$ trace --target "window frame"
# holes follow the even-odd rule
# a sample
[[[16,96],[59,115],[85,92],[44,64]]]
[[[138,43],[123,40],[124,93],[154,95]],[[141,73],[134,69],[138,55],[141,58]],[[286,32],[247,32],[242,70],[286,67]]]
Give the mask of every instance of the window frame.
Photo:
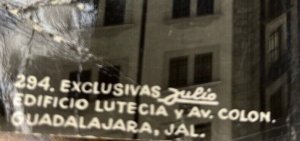
[[[106,7],[106,1],[108,0],[98,0],[98,8],[97,10],[99,14],[98,13],[96,25],[98,26],[105,27],[112,27],[128,25],[128,24],[132,24],[133,20],[133,9],[135,1],[129,0],[124,0],[125,2],[124,6],[125,6],[124,10],[123,19],[124,19],[122,24],[108,25],[105,24]]]
[[[214,57],[212,52],[207,52],[209,53],[205,53],[197,54],[195,55],[194,68],[194,72],[193,83],[196,84],[203,84],[207,83],[212,82],[213,78],[213,62]],[[210,62],[205,62],[205,63],[206,64],[201,64],[197,64],[197,61],[203,61],[203,58],[204,59],[210,59]],[[198,73],[197,70],[200,71],[200,70],[205,72],[206,73],[210,73],[208,74],[203,74],[199,75],[199,71]],[[209,65],[210,66],[205,66],[205,68],[204,69],[200,67],[199,69],[199,65]],[[210,71],[208,72],[206,72],[207,67],[210,67]],[[202,60],[201,60],[197,60],[201,58],[202,56]],[[209,57],[210,58],[205,58],[205,57]],[[199,79],[202,78],[202,80]],[[208,64],[207,64],[206,63],[210,63]],[[204,62],[201,62],[203,63],[204,63]]]
[[[191,16],[191,9],[192,7],[191,2],[192,0],[172,0],[172,17],[173,19],[186,18]],[[188,11],[185,11],[182,13],[176,10],[180,10],[178,9],[183,10],[183,9],[187,7],[182,7],[182,6],[186,6],[182,4],[180,3],[183,1],[188,1],[187,8],[188,9],[184,9]],[[178,4],[180,5],[175,5]],[[175,2],[177,1],[177,3]]]
[[[213,5],[212,3],[213,8],[211,13],[203,14],[198,14],[198,1],[200,0],[190,0],[190,11],[189,9],[190,13],[189,16],[178,17],[174,18],[174,1],[176,0],[172,0],[171,15],[171,19],[179,19],[186,18],[201,17],[205,16],[214,15],[218,12],[216,11],[220,11],[220,9],[219,5],[220,1],[218,0],[212,0],[213,2],[212,1]]]
[[[162,69],[161,70],[162,76],[159,78],[161,79],[160,84],[163,89],[167,89],[169,86],[168,82],[169,70],[169,60],[172,58],[182,56],[188,56],[189,58],[188,63],[189,61],[188,70],[189,68],[188,73],[189,73],[188,78],[188,83],[186,87],[181,87],[184,88],[192,88],[200,86],[211,86],[220,84],[221,80],[221,70],[220,72],[222,66],[221,57],[221,45],[217,44],[201,46],[200,47],[198,43],[188,47],[189,49],[186,47],[178,49],[166,51],[161,55],[163,62],[161,68],[164,68]],[[203,54],[205,53],[212,53],[213,55],[213,65],[212,81],[208,83],[200,84],[194,84],[193,81],[194,69],[194,65],[195,55],[199,54]],[[178,45],[179,47],[182,45]]]
[[[204,123],[196,124],[195,127],[195,131],[198,135],[199,134],[205,133],[205,137],[204,138],[200,138],[201,141],[211,141],[213,136],[212,133],[213,135],[212,128],[212,123],[210,122],[206,122],[208,123]],[[193,141],[197,141],[200,139],[198,138],[194,138]],[[203,132],[204,131],[206,132]]]
[[[69,79],[70,81],[83,82],[90,82],[92,79],[92,70],[90,69],[86,69],[88,70],[77,71],[77,70],[75,71],[71,71],[69,74]],[[71,90],[67,95],[68,98],[80,99],[83,98],[87,100],[91,99],[90,98],[90,95],[86,94],[83,93],[85,92],[79,92],[81,93],[75,92],[71,92]],[[70,90],[73,86],[72,82],[71,85]],[[72,77],[75,76],[74,78]]]
[[[126,9],[126,4],[127,0],[107,0],[105,1],[104,18],[103,16],[104,20],[103,25],[106,26],[110,26],[123,25],[125,23]],[[107,4],[113,4],[110,6],[115,6],[117,5],[112,5],[116,3],[121,3],[124,5],[118,6],[122,8],[111,7]],[[113,12],[117,9],[119,10],[117,12]],[[111,8],[110,11],[109,10],[108,12],[109,8]],[[121,14],[119,13],[122,12]],[[114,17],[109,17],[112,16]]]
[[[268,65],[272,65],[272,64],[277,62],[281,57],[282,53],[282,37],[283,35],[282,28],[281,26],[277,28],[269,35],[269,36],[267,48],[267,61]]]
[[[196,11],[197,11],[196,15],[199,16],[211,15],[214,14],[215,10],[215,0],[197,0],[197,7]],[[201,10],[199,3],[201,2],[199,1],[212,2],[210,3],[212,7],[209,8],[211,9],[205,9],[205,11],[201,11],[202,9]]]
[[[189,63],[188,60],[189,60],[188,56],[180,56],[178,57],[170,58],[169,62],[168,73],[169,71],[168,82],[168,86],[171,87],[183,87],[187,85],[188,85],[188,67]],[[185,65],[180,67],[180,69],[182,69],[181,67],[186,70],[179,70],[177,69],[175,73],[177,74],[179,74],[172,77],[171,75],[173,75],[175,68],[172,69],[172,66],[177,66],[177,67],[183,63],[185,63]],[[184,75],[185,78],[182,78],[177,75]],[[172,62],[174,61],[180,61],[178,62]],[[178,82],[180,81],[185,81],[183,82]],[[180,71],[184,71],[184,73],[182,72]],[[172,64],[175,63],[177,64]]]
[[[101,85],[101,83],[110,84],[116,84],[121,82],[122,66],[120,65],[113,65],[109,66],[105,65],[107,66],[103,66],[100,68],[98,68],[98,73],[97,71],[98,76],[98,80],[97,80],[99,84],[99,88]],[[118,75],[117,82],[104,82],[108,80],[103,80],[103,78],[101,76],[104,69],[109,70],[107,71],[111,70],[115,71],[119,74],[116,75]],[[102,100],[111,99],[116,97],[111,94],[105,95],[101,95],[101,94],[97,96],[97,99]],[[105,76],[104,78],[106,79],[107,77]],[[111,76],[114,77],[116,76]],[[110,77],[109,75],[108,77]]]

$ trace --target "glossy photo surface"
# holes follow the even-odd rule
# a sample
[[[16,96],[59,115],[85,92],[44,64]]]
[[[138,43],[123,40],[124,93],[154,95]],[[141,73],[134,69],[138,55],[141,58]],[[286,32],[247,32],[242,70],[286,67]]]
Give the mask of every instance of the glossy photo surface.
[[[300,76],[299,15],[298,0],[0,0],[0,141],[16,140],[21,141],[70,141],[93,140],[97,141],[116,140],[146,140],[203,141],[300,141],[299,133],[300,109]]]

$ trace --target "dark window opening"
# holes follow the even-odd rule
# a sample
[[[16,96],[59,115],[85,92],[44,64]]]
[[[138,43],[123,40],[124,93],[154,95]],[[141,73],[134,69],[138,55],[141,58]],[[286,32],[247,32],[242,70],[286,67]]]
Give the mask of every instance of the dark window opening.
[[[286,70],[288,62],[286,54],[282,47],[282,30],[280,26],[279,28],[274,31],[269,37],[268,44],[266,51],[267,51],[267,60],[266,60],[268,68],[268,74],[269,80],[274,80],[276,79],[283,74]]]
[[[272,118],[277,120],[275,125],[279,125],[285,122],[285,118],[286,114],[285,111],[287,110],[286,107],[284,99],[285,99],[284,97],[284,93],[283,88],[279,88],[276,92],[271,95],[270,100],[270,109],[272,114]]]
[[[283,116],[284,111],[282,110],[284,110],[283,105],[283,100],[282,89],[280,89],[272,95],[270,100],[271,104],[271,108],[272,116],[273,118],[278,120],[279,119]]]
[[[75,71],[70,73],[69,79],[70,81],[81,82],[90,82],[91,80],[91,70],[86,70],[79,72],[80,71]],[[68,98],[72,98],[76,99],[85,98],[85,99],[89,100],[89,95],[87,94],[75,92],[71,92],[69,93],[68,94]],[[72,89],[73,85],[71,82],[71,87]]]
[[[190,16],[190,10],[191,4],[190,0],[173,0],[173,18],[177,18],[188,17]]]
[[[197,14],[198,16],[212,14],[214,13],[214,0],[198,0],[197,5]]]
[[[268,137],[271,138],[277,137],[279,141],[280,140],[283,140],[279,138],[280,136],[283,137],[288,134],[288,127],[282,125],[286,125],[287,113],[288,109],[286,104],[287,104],[285,97],[286,92],[285,94],[283,87],[281,87],[271,95],[269,100],[270,102],[270,109],[271,115],[273,120],[276,120],[276,122],[270,125],[269,129],[275,129],[270,132],[269,131]],[[281,128],[278,128],[279,127]]]
[[[179,58],[174,58],[170,60],[169,75],[169,86],[172,87],[182,87],[187,85],[187,79],[188,73],[187,75],[188,63],[188,58],[186,57],[177,57]]]
[[[125,10],[126,0],[106,0],[105,14],[104,25],[106,26],[115,25],[119,25],[124,23]]]
[[[99,84],[103,83],[108,84],[116,84],[120,82],[120,75],[121,67],[119,66],[105,66],[99,69],[99,73],[98,80]],[[100,100],[114,98],[114,97],[111,92],[110,94],[105,95],[101,95],[101,93],[98,97],[98,99],[102,99]]]
[[[185,136],[182,134],[178,134],[180,135],[171,135],[166,137],[166,140],[176,141],[181,140],[183,140],[181,139]],[[175,131],[178,130],[176,127]]]
[[[0,96],[1,94],[0,101],[0,116],[5,116],[5,107],[3,97],[2,99],[3,93],[1,87],[0,88]]]
[[[212,134],[211,131],[211,123],[203,123],[205,124],[201,124],[195,125],[195,132],[200,135],[202,134],[206,135],[202,138],[196,138],[192,140],[194,141],[200,141],[198,140],[203,141],[211,141]]]
[[[281,28],[279,28],[271,34],[269,38],[268,47],[268,53],[269,63],[273,63],[277,61],[280,57],[281,53],[281,43],[282,37],[281,32]]]
[[[290,5],[290,1],[289,3],[290,0],[270,0],[269,3],[269,14],[271,19],[275,18],[279,16],[283,13],[284,13],[285,9],[286,11],[287,9]]]
[[[97,9],[99,8],[99,0],[93,0],[94,8]]]
[[[194,79],[194,83],[197,84],[207,83],[212,81],[213,62],[213,54],[211,53],[205,53],[207,54],[202,54],[195,56],[195,64]]]

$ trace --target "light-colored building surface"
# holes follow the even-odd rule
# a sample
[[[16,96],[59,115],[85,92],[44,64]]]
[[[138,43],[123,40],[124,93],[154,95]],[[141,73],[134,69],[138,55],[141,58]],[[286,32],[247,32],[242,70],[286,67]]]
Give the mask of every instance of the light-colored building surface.
[[[207,7],[209,12],[205,14],[198,14],[196,10],[201,11],[201,7],[197,5],[197,0],[191,0],[189,6],[190,13],[181,17],[175,17],[176,13],[184,12],[185,11],[174,11],[176,1],[169,0],[165,1],[155,0],[150,0],[148,3],[147,22],[146,26],[144,66],[143,67],[143,84],[160,85],[164,89],[173,86],[188,90],[193,90],[197,87],[203,87],[210,88],[217,93],[219,102],[221,107],[231,108],[232,63],[233,19],[233,1],[229,0],[224,1],[220,0],[214,0],[212,8]],[[209,140],[217,141],[220,140],[231,140],[231,122],[214,120],[210,121],[206,119],[184,119],[181,122],[171,118],[159,124],[166,126],[171,123],[179,123],[183,122],[187,124],[194,124],[211,131],[210,136],[205,139]],[[197,71],[197,67],[206,67],[209,72],[205,74]],[[203,62],[196,60],[203,55],[207,55],[208,59]],[[206,106],[207,109],[217,109],[214,107]],[[206,79],[201,80],[201,77],[211,77]]]
[[[186,90],[194,90],[198,87],[210,88],[218,94],[219,107],[209,106],[198,106],[204,109],[212,109],[214,115],[220,108],[235,108],[247,110],[272,111],[274,117],[278,122],[273,125],[254,123],[244,123],[220,120],[216,118],[212,119],[186,119],[176,120],[172,114],[169,118],[138,116],[138,122],[151,121],[154,127],[165,128],[170,124],[175,123],[195,124],[199,132],[205,132],[207,137],[202,140],[207,141],[263,141],[271,139],[293,141],[290,137],[291,132],[287,127],[290,118],[286,112],[290,112],[291,96],[297,96],[298,84],[297,74],[298,68],[297,23],[297,0],[292,0],[288,3],[284,0],[203,0],[205,3],[199,4],[201,0],[147,0],[147,10],[143,12],[144,0],[117,0],[113,2],[106,0],[96,0],[98,12],[98,16],[95,28],[88,29],[80,34],[92,54],[97,57],[85,63],[67,60],[63,61],[42,57],[32,62],[39,64],[31,71],[40,75],[48,74],[52,77],[54,82],[58,82],[61,78],[84,81],[99,81],[109,83],[122,83],[156,85],[162,86],[164,96],[168,87],[174,87]],[[113,132],[103,132],[100,136],[113,136],[119,138],[133,138],[132,134]],[[140,97],[140,103],[155,103],[154,99]],[[55,72],[44,67],[43,60],[53,65]],[[170,110],[174,108],[184,108],[188,111],[190,106],[179,104],[174,107],[167,108]],[[158,138],[169,139],[184,138],[181,136],[166,136],[162,135]],[[131,101],[136,101],[136,98],[118,98],[118,100]],[[79,130],[73,130],[69,133],[91,134]],[[149,135],[140,134],[138,138],[153,138]],[[122,118],[136,120],[136,116],[130,115]],[[76,111],[59,111],[61,113],[74,114]],[[106,114],[101,117],[106,118],[116,115]],[[91,100],[96,99],[95,95],[87,97]],[[90,113],[84,113],[86,117],[94,115]],[[48,129],[42,129],[47,133],[53,131]],[[53,86],[58,87],[60,83],[54,83]],[[64,132],[60,129],[54,132]],[[146,16],[144,22],[142,15]],[[67,96],[72,97],[72,92]],[[105,99],[115,100],[109,97]],[[58,111],[51,111],[56,114]],[[97,134],[96,130],[92,134]],[[201,139],[193,139],[197,141]]]

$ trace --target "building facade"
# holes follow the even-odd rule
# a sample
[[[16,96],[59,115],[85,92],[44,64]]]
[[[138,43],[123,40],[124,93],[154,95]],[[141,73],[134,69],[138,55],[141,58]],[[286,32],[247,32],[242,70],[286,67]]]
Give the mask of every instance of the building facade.
[[[271,125],[261,124],[244,124],[236,123],[233,130],[236,133],[234,137],[240,140],[292,140],[291,135],[292,126],[290,122],[292,117],[291,111],[293,100],[292,96],[297,95],[298,87],[298,78],[297,70],[298,63],[297,22],[297,1],[274,1],[270,0],[262,1],[242,1],[235,1],[235,17],[234,56],[237,58],[233,64],[235,74],[233,86],[234,88],[234,107],[253,110],[271,111],[276,123]],[[237,59],[241,57],[245,59]]]
[[[233,25],[233,15],[232,11],[233,5],[233,1],[229,0],[224,1],[220,0],[169,0],[165,1],[155,0],[148,1],[147,22],[146,24],[143,75],[143,84],[160,85],[164,89],[170,87],[174,87],[187,90],[193,90],[198,87],[212,88],[212,90],[218,94],[218,98],[221,107],[231,108],[232,78],[232,67]],[[206,132],[207,136],[204,140],[230,140],[231,138],[231,123],[227,121],[218,121],[216,118],[211,121],[206,119],[183,119],[179,121],[171,118],[161,122],[166,126],[171,123],[175,123],[179,124],[183,122],[187,124],[195,124],[199,129],[195,130],[202,130]],[[213,109],[214,113],[216,112],[216,107],[202,107],[203,108]],[[191,108],[179,104],[178,107]],[[164,137],[167,139],[172,139],[172,137]]]
[[[194,124],[196,132],[205,133],[205,139],[196,138],[195,141],[248,141],[285,140],[289,141],[300,140],[294,135],[298,128],[292,125],[297,122],[297,114],[293,115],[293,111],[297,109],[297,105],[293,105],[297,98],[299,90],[298,65],[299,49],[298,45],[297,0],[94,0],[94,7],[98,12],[95,28],[87,29],[80,33],[85,45],[93,57],[89,60],[84,62],[69,60],[58,61],[47,57],[41,57],[33,62],[35,67],[27,70],[42,76],[46,74],[52,77],[54,82],[59,82],[61,78],[84,82],[89,81],[97,81],[103,83],[117,83],[141,85],[157,85],[162,87],[163,95],[168,96],[167,89],[173,87],[183,90],[194,90],[198,87],[210,88],[218,95],[219,107],[202,106],[198,108],[211,109],[215,115],[220,108],[264,111],[271,111],[274,124],[256,123],[245,123],[216,119],[182,119],[178,120],[173,116],[166,118],[134,115],[96,114],[104,119],[114,116],[119,116],[125,119],[139,122],[152,121],[154,127],[165,128],[171,124]],[[118,100],[141,103],[155,103],[154,99],[140,97],[136,98],[101,96],[91,96],[80,93],[69,93],[68,98],[85,98],[91,101],[98,99],[111,101]],[[102,133],[101,136],[113,136],[117,138],[152,138],[146,134],[130,134],[108,131]],[[183,136],[162,136],[158,137],[170,140],[192,140]],[[53,110],[49,113],[78,114],[77,111]],[[175,108],[181,108],[189,112],[191,106],[179,103]],[[97,134],[96,130],[92,133],[82,130],[76,130],[69,133],[92,134]],[[55,71],[45,68],[43,61],[53,64]],[[79,113],[86,116],[96,116],[90,111]],[[61,130],[40,129],[46,132],[65,132]],[[59,87],[59,83],[54,83],[54,87]],[[36,112],[34,108],[30,110]],[[170,108],[166,110],[174,110]]]

